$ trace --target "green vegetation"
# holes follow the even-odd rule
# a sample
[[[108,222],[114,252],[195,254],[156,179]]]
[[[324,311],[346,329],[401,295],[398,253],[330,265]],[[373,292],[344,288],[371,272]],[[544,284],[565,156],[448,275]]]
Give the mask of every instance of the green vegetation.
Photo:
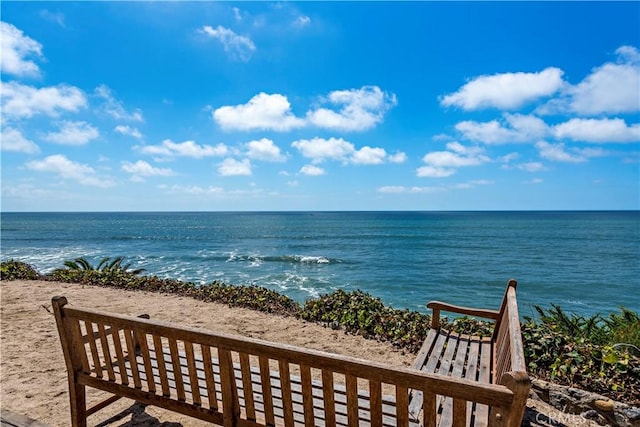
[[[400,310],[385,306],[381,300],[361,291],[348,292],[341,290],[306,301],[302,306],[286,296],[260,286],[231,286],[217,281],[201,286],[194,283],[141,275],[143,269],[131,270],[129,264],[123,264],[125,258],[104,258],[95,267],[83,257],[65,262],[64,267],[42,276],[30,265],[14,260],[2,262],[0,268],[2,280],[50,280],[112,287],[130,290],[141,290],[176,294],[204,301],[225,303],[231,306],[248,308],[265,312],[297,317],[368,338],[387,342],[411,352],[417,352],[425,338],[430,324],[430,316],[414,311]],[[600,393],[613,399],[636,405],[640,403],[640,314],[622,307],[619,313],[586,317],[566,313],[556,304],[547,309],[535,307],[538,317],[524,319],[522,326],[525,354],[530,373],[544,379]],[[463,316],[462,318],[441,321],[443,327],[454,331],[490,336],[492,332],[492,324]]]

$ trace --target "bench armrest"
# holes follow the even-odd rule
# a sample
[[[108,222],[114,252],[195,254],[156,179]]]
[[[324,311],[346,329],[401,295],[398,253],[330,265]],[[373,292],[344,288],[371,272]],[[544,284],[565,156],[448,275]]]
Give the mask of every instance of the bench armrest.
[[[439,328],[440,324],[440,311],[445,311],[467,315],[495,320],[499,319],[499,311],[487,309],[481,309],[457,306],[438,301],[432,301],[427,304],[428,308],[432,309],[433,313],[432,318],[431,327],[435,329]]]

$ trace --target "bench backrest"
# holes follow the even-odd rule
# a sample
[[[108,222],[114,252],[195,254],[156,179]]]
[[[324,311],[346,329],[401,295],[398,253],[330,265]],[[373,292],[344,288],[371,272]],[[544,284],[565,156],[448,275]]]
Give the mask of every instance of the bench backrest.
[[[509,423],[521,420],[524,414],[525,405],[530,386],[530,379],[527,373],[519,316],[516,297],[517,281],[511,278],[508,283],[496,323],[494,328],[493,341],[493,383],[507,386],[514,391],[514,407],[522,409],[510,414]]]
[[[357,425],[364,410],[373,425],[382,425],[384,413],[382,393],[394,395],[396,404],[393,414],[399,425],[409,425],[408,398],[410,389],[422,391],[424,395],[424,426],[436,425],[436,414],[430,409],[436,407],[436,399],[450,398],[454,414],[454,425],[468,424],[470,402],[492,406],[493,424],[502,424],[514,399],[514,393],[506,386],[481,384],[473,381],[456,380],[407,368],[398,368],[355,358],[186,327],[179,327],[158,321],[67,307],[66,297],[54,297],[53,304],[70,380],[124,396],[224,425],[233,425],[239,419],[246,421],[245,425],[294,425],[292,391],[294,375],[302,396],[302,402],[296,402],[298,422],[313,426],[314,413],[318,414],[318,398],[322,401],[321,416],[328,425],[335,425],[336,405],[334,389],[343,385],[349,425]],[[283,419],[274,423],[271,387],[274,378],[278,379]],[[251,389],[252,377],[259,376],[264,399],[255,402]],[[256,420],[255,412],[258,404],[265,415],[264,421]],[[363,397],[363,389],[369,403],[364,407],[357,401]],[[243,385],[242,403],[238,395],[238,387]],[[321,383],[321,395],[317,396],[317,383]],[[131,363],[133,358],[142,359],[144,363]]]

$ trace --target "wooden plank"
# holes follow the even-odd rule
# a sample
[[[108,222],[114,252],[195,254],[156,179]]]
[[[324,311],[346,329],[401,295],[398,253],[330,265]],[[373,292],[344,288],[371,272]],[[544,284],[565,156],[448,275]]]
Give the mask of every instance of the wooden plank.
[[[275,423],[274,415],[273,410],[273,399],[271,385],[270,374],[269,359],[265,357],[259,356],[259,365],[261,381],[261,385],[262,395],[264,399],[265,409],[265,420],[267,424],[274,425]]]
[[[209,346],[204,345],[202,348],[204,371],[206,387],[206,392],[208,399],[210,408],[217,410],[218,406],[216,395],[216,384],[214,374],[213,364],[211,350]]]
[[[161,337],[154,335],[153,338],[153,343],[156,362],[159,373],[159,382],[161,386],[162,392],[163,395],[169,397],[170,395],[170,390],[168,381],[167,374],[166,364],[164,356],[164,351]]]
[[[95,339],[90,339],[89,342],[90,349],[93,362],[93,369],[98,377],[102,378],[103,374],[101,363],[99,356]],[[87,335],[94,335],[93,325],[90,321],[85,321],[85,328],[87,331]]]
[[[245,402],[246,415],[249,420],[256,420],[255,408],[254,401],[253,388],[251,378],[251,371],[249,355],[245,353],[240,353],[239,356],[241,369],[243,389]]]
[[[453,427],[466,427],[467,422],[466,411],[466,401],[461,399],[453,399]]]
[[[226,349],[219,349],[218,353],[220,360],[220,377],[222,394],[223,410],[223,417],[224,427],[232,427],[235,425],[236,419],[240,411],[238,400],[238,396],[230,351]]]
[[[127,346],[127,351],[129,356],[131,369],[131,374],[134,382],[134,386],[137,390],[142,388],[138,367],[135,359],[136,357],[135,346],[132,335],[132,331],[128,329],[123,330],[125,338],[125,342]]]
[[[281,391],[283,404],[284,418],[285,427],[293,427],[293,407],[290,372],[289,369],[289,364],[285,361],[279,360],[279,369],[281,384]]]
[[[347,375],[346,378],[347,401],[346,401],[348,410],[347,414],[349,427],[357,427],[359,423],[358,404],[357,377],[351,375]]]
[[[382,407],[382,397],[381,382],[372,380],[369,383],[370,405],[370,419],[372,425],[381,425],[383,412]]]
[[[334,385],[333,372],[325,369],[326,370],[322,370],[322,388],[323,392],[324,414],[324,419],[326,423],[330,426],[335,425],[336,421],[335,413],[334,390]]]
[[[176,339],[169,337],[169,344],[171,359],[171,363],[173,368],[174,378],[176,385],[177,399],[182,402],[186,401],[184,384],[182,374],[180,359],[178,352],[178,347]]]
[[[150,392],[155,393],[156,391],[155,383],[151,364],[148,344],[146,334],[143,334],[137,331],[134,331],[134,342],[137,348],[138,348],[143,360],[143,365],[144,371],[147,381],[147,388]]]
[[[189,376],[189,382],[191,386],[191,393],[194,404],[200,406],[202,401],[201,402],[200,387],[195,362],[195,358],[193,346],[193,343],[186,341],[184,343],[187,361],[187,364]]]
[[[435,393],[429,391],[423,393],[423,423],[424,427],[436,427],[437,417],[436,397]]]
[[[478,369],[478,381],[482,383],[489,383],[491,380],[491,363],[492,351],[491,340],[484,338],[480,344],[480,361]],[[475,426],[480,427],[484,427],[488,425],[489,411],[489,405],[476,403]]]
[[[397,426],[402,427],[408,427],[409,423],[408,402],[408,392],[407,388],[403,387],[396,387],[396,414]]]
[[[422,345],[414,361],[413,368],[419,370],[421,370],[425,363],[428,357],[431,353],[437,337],[438,337],[438,331],[435,329],[430,329],[425,340]]]
[[[304,422],[305,426],[310,427],[314,427],[315,423],[314,411],[313,392],[311,378],[311,370],[309,366],[305,365],[300,365],[301,382],[301,386],[302,396],[304,411]]]
[[[120,335],[120,331],[118,330],[111,329],[111,334],[116,354],[117,362],[119,369],[120,376],[120,380],[124,385],[128,385],[128,378],[125,366],[126,362],[122,346]]]
[[[109,345],[105,331],[105,328],[103,324],[97,324],[98,332],[102,350],[102,354],[104,359],[105,365],[107,372],[107,376],[110,381],[115,381],[115,376],[113,367],[112,362]]]

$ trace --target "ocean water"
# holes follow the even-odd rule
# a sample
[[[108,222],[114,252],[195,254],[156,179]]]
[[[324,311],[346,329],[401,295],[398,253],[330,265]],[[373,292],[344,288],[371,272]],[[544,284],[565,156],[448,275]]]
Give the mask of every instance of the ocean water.
[[[640,312],[640,212],[356,212],[188,213],[1,213],[1,258],[28,262],[43,273],[62,266],[64,261],[82,256],[96,263],[103,257],[123,256],[135,267],[145,268],[149,274],[202,284],[217,280],[232,284],[253,284],[273,289],[300,301],[339,289],[351,290],[360,289],[381,298],[387,305],[426,312],[425,304],[433,299],[469,306],[497,308],[509,278],[517,279],[521,315],[534,315],[533,305],[549,306],[552,302],[571,312],[587,315],[614,312],[622,305]]]

